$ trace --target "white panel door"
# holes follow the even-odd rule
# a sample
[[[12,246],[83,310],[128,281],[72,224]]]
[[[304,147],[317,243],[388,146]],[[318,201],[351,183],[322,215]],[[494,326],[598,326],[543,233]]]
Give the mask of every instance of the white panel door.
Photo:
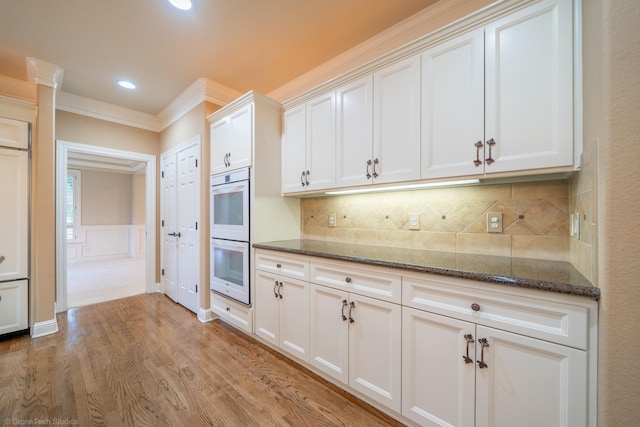
[[[344,187],[370,184],[373,179],[373,149],[373,79],[371,75],[336,90],[337,115],[336,160],[336,183],[338,187]]]
[[[211,142],[210,151],[210,173],[215,174],[223,172],[227,170],[227,154],[229,151],[231,135],[231,121],[229,117],[225,117],[225,118],[211,124],[210,129],[210,138]]]
[[[0,281],[28,278],[28,254],[29,182],[28,151],[0,148],[0,199],[2,204],[0,210]]]
[[[373,182],[378,183],[387,183],[420,179],[420,112],[421,101],[420,90],[421,84],[420,65],[420,58],[418,55],[387,67],[375,73],[373,83],[374,94],[373,141],[373,160],[376,173]]]
[[[308,184],[305,189],[310,190],[326,189],[335,187],[336,178],[335,173],[336,134],[335,127],[335,92],[321,96],[307,103],[306,130],[306,168]]]
[[[198,312],[199,304],[200,258],[200,220],[199,216],[200,210],[200,178],[199,165],[200,148],[198,144],[181,151],[177,155],[177,203],[178,245],[178,302],[182,305],[194,312]]]
[[[163,254],[162,267],[162,280],[163,292],[173,300],[177,302],[178,298],[177,282],[178,280],[178,269],[177,252],[178,246],[176,235],[178,230],[177,217],[177,159],[175,153],[167,156],[162,157],[162,176],[161,180],[162,186],[162,238],[161,236]]]
[[[495,145],[485,148],[485,158],[491,158],[493,162],[487,161],[485,168],[486,173],[560,166],[571,166],[573,162],[573,53],[572,0],[544,0],[487,26],[485,31],[486,93],[485,108],[486,116],[485,139],[494,141]]]
[[[476,427],[498,427],[581,426],[587,425],[587,359],[585,351],[559,345],[486,327],[477,326],[477,338],[488,340],[482,356],[482,345],[476,345],[476,360],[486,362],[485,368],[476,367]]]
[[[402,344],[402,414],[422,426],[460,426],[473,427],[475,422],[475,324],[410,308],[403,307]],[[471,335],[468,346],[464,335]],[[468,349],[469,359],[465,359]]]
[[[288,110],[284,114],[284,128],[282,156],[282,192],[287,193],[304,191],[306,186],[305,183],[306,161],[306,105],[304,104]]]
[[[308,282],[287,278],[281,276],[278,292],[280,301],[280,340],[279,345],[283,350],[300,359],[305,361],[309,361],[309,286]]]
[[[310,292],[310,363],[314,366],[345,384],[348,384],[348,363],[349,359],[348,348],[349,331],[348,312],[348,293],[323,286],[311,284]]]
[[[401,306],[367,297],[350,294],[350,306],[347,314],[355,321],[349,325],[349,383],[351,387],[391,409],[397,412],[401,412]]]
[[[422,97],[423,101],[422,124],[422,179],[480,174],[484,174],[484,30],[480,29],[433,47],[422,54]]]

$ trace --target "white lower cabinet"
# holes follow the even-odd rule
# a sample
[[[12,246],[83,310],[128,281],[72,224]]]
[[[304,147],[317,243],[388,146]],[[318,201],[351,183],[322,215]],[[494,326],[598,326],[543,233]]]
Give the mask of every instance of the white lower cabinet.
[[[424,426],[586,426],[587,363],[585,351],[486,327],[444,316],[405,307],[403,311],[403,415]]]
[[[304,361],[309,361],[309,286],[308,282],[303,281],[268,272],[257,270],[255,276],[255,333],[268,342],[280,348],[290,354]]]
[[[5,282],[0,282],[0,335],[7,333],[28,329],[28,280],[21,280]]]
[[[240,329],[248,333],[252,333],[253,321],[253,312],[252,308],[234,302],[225,297],[211,291],[210,303],[211,311],[218,315],[220,319],[235,326]]]
[[[401,369],[400,363],[401,353],[401,307],[396,304],[311,283],[310,332],[310,363],[318,369],[376,401],[395,411],[400,413]]]

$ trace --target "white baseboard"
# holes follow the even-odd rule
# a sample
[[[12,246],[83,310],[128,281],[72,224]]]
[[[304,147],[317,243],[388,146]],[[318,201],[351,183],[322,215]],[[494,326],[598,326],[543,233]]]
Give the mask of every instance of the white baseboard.
[[[56,318],[41,322],[35,322],[31,330],[31,338],[37,338],[52,334],[58,332],[58,328],[57,319]]]
[[[162,285],[161,283],[156,283],[155,286],[156,286],[155,291],[157,293],[159,293],[164,294],[163,290]]]
[[[205,323],[214,320],[214,316],[211,310],[209,309],[204,309],[200,308],[197,317],[200,322]]]

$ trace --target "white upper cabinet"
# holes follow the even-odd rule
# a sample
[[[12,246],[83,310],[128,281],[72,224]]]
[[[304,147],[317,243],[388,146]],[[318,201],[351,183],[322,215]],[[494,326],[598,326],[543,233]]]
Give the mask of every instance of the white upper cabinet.
[[[422,134],[422,178],[435,178],[480,174],[484,172],[484,79],[484,31],[480,29],[448,41],[424,52],[422,56],[422,91],[423,95]]]
[[[572,8],[570,0],[547,0],[533,5],[492,23],[481,29],[463,35],[427,50],[422,54],[423,80],[422,179],[489,174],[499,172],[537,170],[573,166],[573,91]]]
[[[485,116],[485,169],[486,173],[568,166],[573,165],[573,44],[572,0],[547,0],[535,4],[487,26],[485,32]]]
[[[387,67],[337,90],[337,151],[336,155],[337,171],[336,183],[338,187],[406,181],[420,178],[420,91],[420,58],[416,56]]]
[[[332,92],[321,96],[307,103],[286,111],[284,115],[283,163],[283,193],[319,190],[335,187],[335,93]]]
[[[210,127],[211,147],[211,174],[221,173],[244,167],[251,166],[252,162],[253,124],[253,104],[249,104],[238,110],[212,123]]]

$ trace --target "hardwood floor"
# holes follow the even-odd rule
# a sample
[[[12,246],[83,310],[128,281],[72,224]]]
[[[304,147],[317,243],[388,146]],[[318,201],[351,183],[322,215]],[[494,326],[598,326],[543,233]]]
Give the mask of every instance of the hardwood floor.
[[[73,309],[58,315],[59,333],[33,340],[26,336],[0,342],[0,422],[4,425],[24,425],[40,423],[90,426],[382,426],[399,424],[304,369],[298,368],[270,349],[219,321],[200,323],[193,314],[160,294],[147,294]]]

